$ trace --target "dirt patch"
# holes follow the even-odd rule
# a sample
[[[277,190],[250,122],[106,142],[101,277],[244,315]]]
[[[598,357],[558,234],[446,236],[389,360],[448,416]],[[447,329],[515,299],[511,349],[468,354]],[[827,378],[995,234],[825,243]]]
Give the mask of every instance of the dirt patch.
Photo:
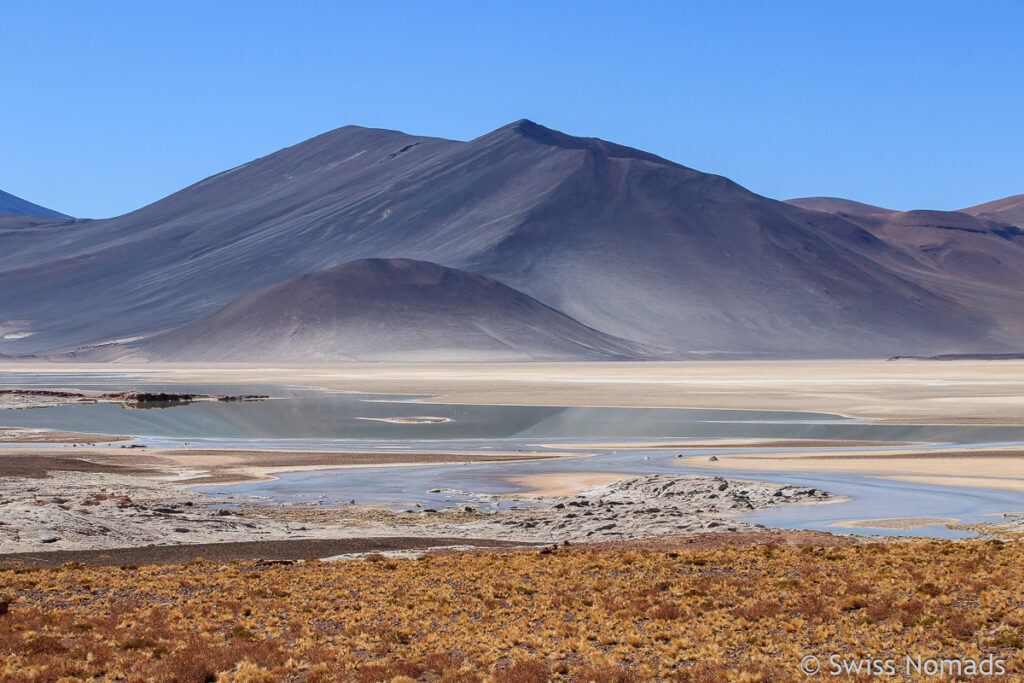
[[[37,479],[44,479],[50,471],[64,471],[98,473],[110,473],[136,475],[153,474],[152,469],[131,466],[125,463],[105,462],[94,462],[63,453],[55,454],[51,452],[29,453],[5,453],[0,450],[0,477],[13,477]]]
[[[449,545],[470,545],[482,548],[497,548],[523,545],[515,542],[487,539],[392,537],[369,537],[363,538],[275,540],[106,549],[102,550],[77,550],[0,554],[0,566],[11,565],[45,567],[59,567],[71,561],[93,566],[151,565],[179,564],[201,559],[219,562],[265,560],[293,561],[353,553],[367,553],[406,550],[423,550]]]

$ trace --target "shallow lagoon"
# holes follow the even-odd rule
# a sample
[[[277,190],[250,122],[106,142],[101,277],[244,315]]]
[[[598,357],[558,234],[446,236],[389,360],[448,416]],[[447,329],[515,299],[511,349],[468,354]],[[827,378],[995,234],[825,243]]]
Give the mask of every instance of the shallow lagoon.
[[[514,493],[517,489],[505,478],[546,472],[709,473],[703,470],[675,465],[675,451],[657,448],[657,440],[724,438],[836,439],[865,441],[915,441],[947,445],[1024,443],[1024,427],[885,425],[820,413],[776,411],[473,405],[423,403],[416,397],[328,392],[299,387],[160,384],[116,376],[86,377],[64,374],[0,379],[0,386],[72,387],[110,391],[143,387],[147,390],[215,394],[269,394],[271,400],[239,403],[200,402],[166,409],[130,409],[112,404],[76,405],[0,412],[0,425],[139,436],[151,447],[220,447],[314,449],[389,449],[512,452],[537,449],[539,444],[616,440],[651,441],[651,450],[596,449],[591,457],[515,463],[322,470],[281,474],[278,480],[232,487],[233,491],[279,499],[355,500],[361,503],[405,503],[436,507],[464,502],[471,498],[453,493],[429,494],[429,489],[448,488],[481,493]],[[807,485],[854,498],[851,502],[828,505],[792,506],[750,514],[744,519],[778,527],[828,529],[835,521],[884,517],[958,517],[967,522],[992,521],[986,514],[1022,509],[1024,497],[1014,492],[905,483],[847,474],[748,472],[715,469],[715,475]],[[970,535],[936,526],[911,531],[877,530],[880,534],[954,537]],[[447,422],[424,424],[396,424],[380,418],[443,417]],[[712,451],[691,450],[693,456]]]

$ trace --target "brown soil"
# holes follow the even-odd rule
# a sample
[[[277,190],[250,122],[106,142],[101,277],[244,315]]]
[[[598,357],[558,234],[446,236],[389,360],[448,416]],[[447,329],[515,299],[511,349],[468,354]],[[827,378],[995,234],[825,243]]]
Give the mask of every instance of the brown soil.
[[[362,538],[235,542],[74,551],[52,551],[25,553],[0,554],[0,566],[10,565],[48,567],[58,567],[70,562],[99,566],[178,564],[201,559],[222,562],[234,561],[275,560],[292,561],[354,553],[436,549],[429,552],[433,555],[445,555],[482,550],[446,550],[443,546],[472,546],[482,549],[512,552],[538,550],[538,546],[517,542],[487,539],[395,537],[368,537]],[[859,537],[834,535],[826,532],[801,530],[784,531],[696,533],[626,541],[617,541],[571,545],[575,549],[616,550],[705,550],[762,545],[830,547],[857,545],[860,541]]]
[[[305,539],[274,541],[270,540],[165,546],[151,546],[98,550],[78,550],[0,554],[0,566],[59,567],[71,562],[97,566],[152,565],[179,564],[201,559],[219,562],[265,560],[277,560],[290,561],[329,557],[343,554],[426,549],[441,546],[475,546],[485,548],[497,548],[524,545],[514,542],[484,539],[396,537],[371,537],[339,539]]]
[[[43,451],[36,453],[15,452],[10,454],[0,451],[0,477],[17,477],[39,479],[46,477],[49,471],[65,471],[109,473],[137,475],[153,473],[151,469],[140,468],[109,462],[93,462],[76,457],[65,452],[57,453]]]

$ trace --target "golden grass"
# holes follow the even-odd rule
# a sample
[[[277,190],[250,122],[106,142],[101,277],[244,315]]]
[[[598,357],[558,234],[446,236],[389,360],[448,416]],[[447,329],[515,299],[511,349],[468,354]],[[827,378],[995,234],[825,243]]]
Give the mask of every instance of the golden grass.
[[[371,681],[637,681],[663,679],[698,681],[802,681],[797,665],[804,655],[975,657],[1005,657],[1008,675],[984,680],[1016,680],[1024,668],[1024,601],[1024,546],[1017,543],[913,541],[822,549],[766,546],[695,551],[612,551],[570,547],[540,552],[485,553],[393,560],[377,555],[363,560],[286,566],[200,562],[176,566],[92,568],[69,564],[60,569],[0,568],[0,585],[12,603],[0,621],[0,674],[5,680],[108,679],[112,680]]]

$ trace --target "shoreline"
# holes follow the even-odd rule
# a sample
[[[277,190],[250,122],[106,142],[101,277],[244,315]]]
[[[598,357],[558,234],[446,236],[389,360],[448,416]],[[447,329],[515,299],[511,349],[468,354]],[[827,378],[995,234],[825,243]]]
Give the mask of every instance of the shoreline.
[[[814,488],[731,480],[714,476],[661,474],[625,478],[603,474],[563,477],[558,489],[542,489],[539,496],[515,494],[517,500],[532,498],[531,503],[501,507],[504,495],[451,490],[431,508],[413,503],[397,506],[316,498],[274,501],[263,496],[224,492],[202,493],[187,486],[189,478],[152,477],[152,472],[119,473],[69,470],[50,471],[44,478],[0,477],[0,553],[110,549],[156,545],[193,545],[199,543],[369,538],[403,536],[514,541],[520,544],[640,539],[672,534],[714,531],[765,531],[766,527],[745,521],[741,514],[773,507],[832,500],[832,495]]]
[[[273,480],[276,474],[299,471],[402,466],[456,465],[501,462],[515,462],[588,457],[583,453],[532,452],[512,453],[506,452],[348,451],[320,451],[269,449],[202,449],[95,447],[47,449],[40,445],[19,449],[15,443],[0,449],[0,477],[16,476],[38,480],[52,470],[90,471],[175,478],[176,483],[188,486],[230,485]]]
[[[741,532],[752,527],[742,516],[784,490],[788,505],[836,502],[835,496],[802,494],[799,487],[722,479],[713,468],[747,471],[804,471],[845,472],[939,485],[1024,489],[1024,478],[1006,478],[1007,465],[1024,456],[1021,446],[937,449],[910,442],[767,438],[644,441],[608,439],[591,443],[545,443],[526,453],[480,451],[447,453],[403,450],[336,451],[223,448],[154,448],[90,444],[131,438],[36,430],[19,450],[14,429],[0,430],[0,469],[3,518],[18,521],[0,527],[3,548],[162,544],[187,545],[231,539],[304,540],[334,536],[365,538],[407,534],[457,538],[513,538],[522,542],[562,538],[636,538],[688,530]],[[1024,424],[1024,362],[960,362],[942,366],[884,365],[874,361],[672,362],[670,363],[447,365],[262,368],[247,366],[167,367],[58,364],[12,367],[11,379],[26,372],[125,374],[125,380],[152,378],[166,384],[302,385],[333,391],[422,396],[422,404],[559,405],[705,408],[826,414],[890,424]],[[476,500],[472,505],[398,511],[367,506],[278,501],[209,490],[210,486],[273,480],[278,474],[308,470],[449,465],[588,457],[597,449],[676,450],[741,450],[736,453],[682,457],[673,462],[709,470],[706,476],[661,474],[666,480],[722,481],[730,498],[722,501],[701,483],[703,507],[690,509],[677,500],[633,509],[644,497],[628,491],[644,479],[623,466],[617,473],[550,473],[509,479],[528,490],[502,496],[456,492]],[[509,513],[495,513],[489,506],[513,498],[531,502]],[[591,517],[614,491],[625,508],[601,510],[604,517]],[[594,496],[600,505],[581,512],[567,501]],[[95,525],[111,527],[105,538],[88,539]],[[559,512],[540,506],[561,499]],[[744,449],[766,449],[772,452],[744,453]]]
[[[526,499],[556,496],[569,497],[589,489],[614,483],[628,479],[634,479],[641,475],[591,472],[581,472],[579,473],[547,473],[504,478],[505,482],[518,486],[525,487],[526,491],[519,491],[500,495],[506,499]]]

